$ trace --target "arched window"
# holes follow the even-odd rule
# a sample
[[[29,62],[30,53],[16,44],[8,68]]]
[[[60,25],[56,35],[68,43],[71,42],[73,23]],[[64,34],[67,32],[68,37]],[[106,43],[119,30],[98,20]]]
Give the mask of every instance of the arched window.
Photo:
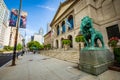
[[[70,25],[68,29],[70,29],[70,30],[74,28],[74,24],[73,17],[71,14],[68,18],[68,22],[69,22],[71,26]]]
[[[63,21],[62,24],[62,33],[65,33],[66,31],[65,25],[65,21]]]
[[[57,27],[57,35],[61,34],[60,33],[60,30],[58,25]]]

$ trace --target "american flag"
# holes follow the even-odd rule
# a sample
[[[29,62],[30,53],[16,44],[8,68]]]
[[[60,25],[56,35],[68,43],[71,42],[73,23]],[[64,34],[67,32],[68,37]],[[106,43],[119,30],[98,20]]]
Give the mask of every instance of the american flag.
[[[72,26],[67,19],[66,22],[65,20],[66,26],[67,26],[71,28]]]

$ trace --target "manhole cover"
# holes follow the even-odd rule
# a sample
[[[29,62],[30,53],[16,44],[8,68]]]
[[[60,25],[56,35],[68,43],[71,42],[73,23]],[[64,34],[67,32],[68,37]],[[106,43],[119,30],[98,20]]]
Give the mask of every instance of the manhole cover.
[[[31,61],[33,61],[33,59],[28,60]]]
[[[44,58],[40,60],[46,60],[51,58]]]

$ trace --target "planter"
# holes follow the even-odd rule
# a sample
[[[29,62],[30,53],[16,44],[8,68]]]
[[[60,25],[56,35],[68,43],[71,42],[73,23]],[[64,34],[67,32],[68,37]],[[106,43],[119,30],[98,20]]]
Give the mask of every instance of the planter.
[[[79,42],[80,45],[81,43],[81,49],[84,48],[84,42]]]
[[[78,44],[79,42],[79,48],[77,49],[81,49],[84,48],[84,36],[82,35],[77,35],[75,38],[75,40]]]
[[[68,45],[64,45],[64,50],[68,50],[69,48],[69,46]]]
[[[113,49],[115,61],[114,65],[120,67],[120,46],[119,48],[115,48]]]
[[[62,43],[64,46],[64,50],[68,50],[69,48],[69,46],[71,42],[69,39],[65,39],[61,41],[63,42]]]

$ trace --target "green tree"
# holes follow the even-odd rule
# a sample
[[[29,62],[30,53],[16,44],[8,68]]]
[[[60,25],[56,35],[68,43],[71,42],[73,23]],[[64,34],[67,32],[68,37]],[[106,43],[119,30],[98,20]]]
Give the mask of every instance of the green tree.
[[[29,50],[39,50],[43,48],[43,44],[42,46],[39,42],[35,41],[30,41],[32,42],[27,43],[27,48],[28,46]]]
[[[19,43],[18,42],[17,49],[17,50],[21,50],[23,48],[21,44]]]
[[[48,45],[44,45],[45,50],[46,49],[50,49],[51,48],[51,44],[46,44]]]

